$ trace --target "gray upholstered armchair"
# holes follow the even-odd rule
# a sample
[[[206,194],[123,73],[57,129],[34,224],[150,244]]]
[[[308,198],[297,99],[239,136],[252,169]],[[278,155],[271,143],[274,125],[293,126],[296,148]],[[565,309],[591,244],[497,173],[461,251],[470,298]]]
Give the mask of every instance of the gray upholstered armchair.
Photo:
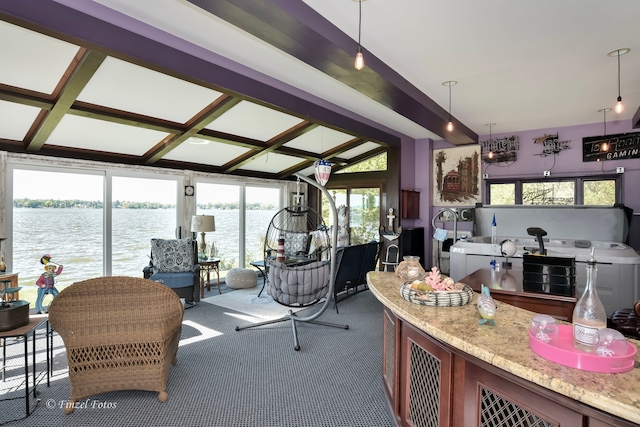
[[[143,269],[144,278],[162,282],[176,293],[180,298],[184,298],[188,308],[200,299],[200,269],[197,256],[197,242],[191,238],[183,239],[151,239],[151,255],[150,264]]]

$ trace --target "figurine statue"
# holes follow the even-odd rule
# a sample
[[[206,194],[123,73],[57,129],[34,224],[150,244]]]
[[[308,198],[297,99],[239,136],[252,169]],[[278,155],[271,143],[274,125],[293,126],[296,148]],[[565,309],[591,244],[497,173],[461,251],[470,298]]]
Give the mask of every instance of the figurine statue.
[[[36,304],[36,309],[38,314],[43,313],[43,308],[42,303],[45,295],[50,294],[55,298],[59,293],[55,286],[55,277],[61,274],[64,266],[51,262],[51,256],[47,254],[40,259],[40,263],[44,265],[44,271],[36,282],[38,289]]]
[[[490,289],[487,285],[482,284],[481,294],[479,295],[477,304],[478,310],[482,318],[478,322],[479,325],[488,324],[494,326],[496,325],[494,318],[496,313],[496,305],[494,300],[490,295]]]

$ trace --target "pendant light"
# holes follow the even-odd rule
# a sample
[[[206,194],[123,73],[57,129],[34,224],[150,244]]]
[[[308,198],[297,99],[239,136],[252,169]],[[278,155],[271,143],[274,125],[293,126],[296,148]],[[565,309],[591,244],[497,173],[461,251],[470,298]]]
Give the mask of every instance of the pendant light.
[[[618,81],[618,94],[617,101],[615,107],[615,112],[620,114],[623,110],[623,107],[621,93],[621,89],[620,66],[620,56],[628,53],[631,50],[628,48],[621,48],[609,52],[607,55],[611,57],[617,57]]]
[[[607,112],[613,110],[610,108],[604,108],[597,111],[603,113],[603,124],[604,132],[603,136],[607,137],[605,136],[607,135],[606,120],[606,114]],[[608,152],[609,148],[609,146],[608,142],[604,142],[600,147],[599,151],[604,152]],[[600,161],[600,157],[598,157],[597,161]]]
[[[451,81],[446,81],[442,83],[444,86],[448,86],[449,90],[449,107],[448,118],[447,131],[451,132],[454,128],[452,120],[451,111],[451,88],[452,86],[457,84],[457,81],[449,80]]]
[[[489,140],[488,140],[489,142],[492,141],[492,126],[496,124],[497,123],[488,123],[484,125],[487,126],[489,126],[490,131]],[[492,150],[491,149],[487,155],[487,158],[491,160],[494,158],[494,154]]]
[[[361,71],[364,67],[364,58],[362,53],[361,42],[361,26],[362,20],[361,16],[362,2],[366,0],[353,0],[359,2],[359,12],[358,35],[358,48],[356,56],[354,65],[356,70]]]

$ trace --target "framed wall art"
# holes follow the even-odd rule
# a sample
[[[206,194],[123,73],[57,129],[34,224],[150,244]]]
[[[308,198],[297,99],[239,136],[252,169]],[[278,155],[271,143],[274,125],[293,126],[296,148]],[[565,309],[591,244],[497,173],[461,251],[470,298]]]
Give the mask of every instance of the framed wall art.
[[[475,144],[467,146],[434,150],[433,155],[434,185],[433,192],[433,206],[473,206],[481,201],[481,149],[480,145]]]

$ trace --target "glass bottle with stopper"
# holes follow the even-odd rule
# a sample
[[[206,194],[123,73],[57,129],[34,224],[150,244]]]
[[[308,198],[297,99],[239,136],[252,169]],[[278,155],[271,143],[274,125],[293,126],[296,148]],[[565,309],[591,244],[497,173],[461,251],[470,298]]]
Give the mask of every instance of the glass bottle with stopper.
[[[594,352],[598,342],[598,331],[607,327],[607,322],[606,312],[596,290],[597,269],[594,254],[594,248],[592,248],[590,257],[587,263],[587,273],[585,290],[574,308],[572,321],[573,325],[573,343],[575,348],[588,352]]]

